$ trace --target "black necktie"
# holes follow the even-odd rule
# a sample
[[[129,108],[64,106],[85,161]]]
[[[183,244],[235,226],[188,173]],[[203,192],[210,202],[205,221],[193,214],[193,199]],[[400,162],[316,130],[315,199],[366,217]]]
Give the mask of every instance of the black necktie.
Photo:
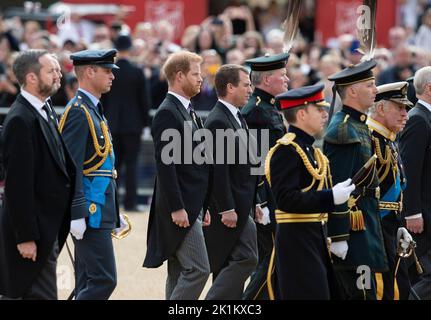
[[[244,118],[240,112],[239,110],[237,113],[237,115],[241,123],[241,127],[244,129],[248,130],[248,127],[246,122]]]
[[[190,103],[188,109],[191,117],[197,128],[201,129],[202,127],[201,122],[200,124],[200,120],[197,116],[191,104]]]
[[[101,116],[103,116],[104,110],[103,111],[103,107],[101,103],[102,102],[98,102],[97,107],[99,112]]]
[[[58,129],[57,121],[55,116],[53,112],[47,103],[45,103],[42,108],[45,112],[47,115],[47,121],[55,141],[58,151],[60,158],[61,159],[64,164],[65,162],[65,157],[63,147],[61,141],[60,135]]]

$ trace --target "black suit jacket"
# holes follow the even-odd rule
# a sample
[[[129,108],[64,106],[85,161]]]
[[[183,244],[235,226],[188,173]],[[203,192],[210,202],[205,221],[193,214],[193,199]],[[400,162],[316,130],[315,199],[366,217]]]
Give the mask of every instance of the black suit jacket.
[[[198,142],[190,142],[192,131],[195,132],[198,128],[194,125],[190,128],[191,117],[179,100],[172,95],[168,94],[160,106],[152,122],[152,134],[154,143],[157,173],[150,212],[147,240],[147,251],[143,267],[157,268],[176,251],[190,228],[180,228],[172,222],[171,213],[183,208],[187,211],[190,224],[192,226],[203,208],[208,188],[209,174],[209,166],[205,164],[197,164],[190,158],[190,165],[184,161],[184,157],[191,157],[191,153],[184,147],[184,142],[188,142],[193,149],[197,147]],[[169,148],[174,150],[173,152],[179,154],[181,159],[177,162],[167,164],[162,161],[162,154],[167,155]],[[176,140],[162,141],[162,134],[168,129],[175,129],[181,141]]]
[[[431,148],[431,112],[424,106],[418,102],[413,109],[409,113],[409,119],[405,127],[400,136],[399,147],[406,174],[407,182],[407,187],[403,194],[403,211],[402,213],[404,217],[416,214],[421,213],[424,220],[424,232],[420,234],[412,234],[415,239],[418,243],[417,252],[419,256],[431,248]]]
[[[113,82],[111,90],[102,97],[101,101],[104,107],[104,113],[109,122],[109,126],[113,135],[122,134],[135,133],[140,134],[144,125],[148,125],[148,110],[151,104],[149,89],[142,69],[139,68],[126,59],[120,59],[116,62],[120,69],[114,69],[113,71],[115,78]]]
[[[237,135],[234,146],[236,160],[234,164],[230,164],[226,161],[227,151],[226,146],[224,149],[224,164],[217,163],[217,155],[220,150],[220,145],[214,142],[213,158],[215,162],[213,170],[213,174],[212,191],[210,201],[211,225],[204,229],[205,238],[212,272],[218,272],[225,264],[241,233],[252,210],[254,215],[254,205],[256,202],[257,175],[251,175],[251,170],[252,166],[249,162],[242,164],[238,161],[240,148],[244,146],[244,140]],[[236,131],[241,128],[231,112],[221,102],[217,102],[213,109],[206,120],[205,127],[212,132],[214,141],[216,141],[216,129],[231,129]],[[234,208],[238,215],[238,219],[236,228],[228,228],[222,222],[220,213]]]
[[[0,293],[10,297],[22,296],[33,282],[46,261],[53,248],[54,243],[57,238],[61,250],[69,231],[70,221],[70,208],[72,192],[74,185],[74,165],[66,148],[62,142],[66,161],[61,160],[54,138],[53,133],[44,119],[24,97],[19,94],[6,118],[3,134],[6,176],[5,185],[5,202],[0,214]],[[35,241],[37,246],[37,257],[36,262],[22,258],[17,249],[17,244],[28,241]]]

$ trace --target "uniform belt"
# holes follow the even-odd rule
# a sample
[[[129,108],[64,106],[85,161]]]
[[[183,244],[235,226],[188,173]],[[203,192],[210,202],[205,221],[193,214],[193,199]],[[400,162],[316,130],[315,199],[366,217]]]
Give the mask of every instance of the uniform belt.
[[[328,220],[328,214],[326,213],[315,213],[311,214],[305,213],[307,214],[299,213],[287,213],[280,210],[276,210],[275,213],[276,220],[278,224],[291,223],[318,223],[325,224]]]
[[[389,210],[398,211],[402,211],[402,202],[395,202],[379,201],[379,208],[382,210]]]
[[[85,175],[87,177],[109,177],[115,179],[117,178],[117,172],[115,169],[111,170],[106,170],[98,169],[100,170],[95,170]]]
[[[380,199],[380,187],[374,188],[361,187],[363,188],[359,188],[354,191],[354,195],[356,196],[369,197],[377,199]]]

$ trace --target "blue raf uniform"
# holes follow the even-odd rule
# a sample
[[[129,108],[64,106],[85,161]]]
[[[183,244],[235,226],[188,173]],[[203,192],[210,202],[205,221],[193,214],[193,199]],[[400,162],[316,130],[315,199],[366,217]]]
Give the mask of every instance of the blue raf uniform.
[[[75,268],[76,280],[75,295],[76,299],[108,299],[116,285],[116,268],[111,236],[111,231],[119,226],[119,214],[116,193],[116,171],[114,167],[115,158],[111,135],[99,99],[86,90],[79,88],[74,98],[70,101],[60,122],[59,128],[66,144],[76,164],[76,186],[71,208],[72,220],[85,218],[87,226],[82,240],[73,239],[75,244]],[[117,50],[86,50],[71,55],[74,66],[87,65],[93,65],[105,68],[117,68],[113,61]]]

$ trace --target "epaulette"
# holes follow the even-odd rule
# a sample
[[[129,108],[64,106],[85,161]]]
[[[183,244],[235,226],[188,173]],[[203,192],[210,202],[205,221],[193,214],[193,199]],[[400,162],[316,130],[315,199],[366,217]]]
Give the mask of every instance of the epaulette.
[[[265,175],[270,186],[271,186],[270,167],[270,165],[271,159],[274,153],[281,145],[285,145],[286,146],[291,144],[295,138],[297,136],[293,133],[287,133],[281,138],[277,140],[276,145],[271,148],[268,153],[265,162]]]
[[[286,145],[288,145],[292,143],[296,136],[294,133],[287,133],[281,138],[277,140],[277,144]]]
[[[350,119],[350,115],[340,112],[338,112],[334,117],[327,129],[324,139],[326,142],[334,144],[346,144],[361,143],[360,136],[359,138],[358,132],[355,128],[355,126]]]

